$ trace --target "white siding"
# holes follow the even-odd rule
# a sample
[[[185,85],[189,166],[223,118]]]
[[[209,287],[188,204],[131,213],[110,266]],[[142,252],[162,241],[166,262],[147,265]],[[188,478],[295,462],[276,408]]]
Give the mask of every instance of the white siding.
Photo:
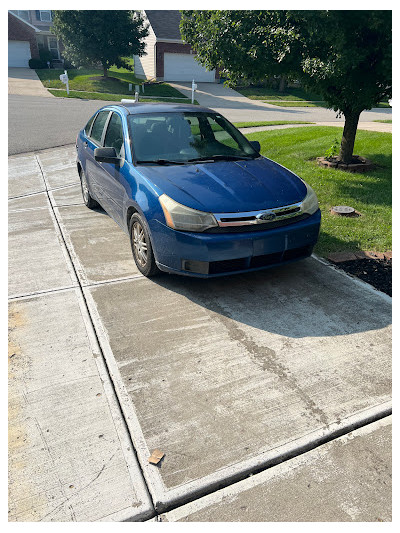
[[[145,39],[146,45],[145,52],[146,50],[146,55],[141,57],[137,56],[134,56],[134,62],[135,74],[137,77],[146,79],[155,78],[156,74],[155,69],[155,49],[156,37],[152,28],[149,25],[149,36]]]

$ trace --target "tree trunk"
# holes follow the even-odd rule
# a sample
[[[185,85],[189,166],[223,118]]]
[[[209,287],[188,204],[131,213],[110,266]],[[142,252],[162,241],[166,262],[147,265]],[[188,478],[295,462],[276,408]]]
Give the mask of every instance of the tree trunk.
[[[350,163],[352,159],[353,152],[355,140],[360,113],[354,112],[356,113],[349,113],[345,114],[345,122],[341,144],[339,159],[346,164]]]
[[[283,75],[280,76],[279,85],[279,92],[282,93],[285,91],[286,87],[286,77]]]
[[[103,75],[104,77],[108,77],[107,67],[104,65],[103,66]]]

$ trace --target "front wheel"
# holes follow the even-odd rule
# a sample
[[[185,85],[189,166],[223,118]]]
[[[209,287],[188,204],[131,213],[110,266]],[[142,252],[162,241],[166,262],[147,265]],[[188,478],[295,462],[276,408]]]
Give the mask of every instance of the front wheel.
[[[143,218],[137,213],[134,213],[130,221],[130,228],[129,232],[132,251],[135,262],[138,269],[144,276],[149,277],[156,275],[160,272],[156,264],[148,230]]]

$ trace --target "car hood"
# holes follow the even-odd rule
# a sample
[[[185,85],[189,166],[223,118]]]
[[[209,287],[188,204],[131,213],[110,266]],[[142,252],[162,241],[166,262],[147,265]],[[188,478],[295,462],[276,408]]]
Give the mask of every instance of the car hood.
[[[293,173],[269,159],[263,157],[253,160],[247,161],[221,161],[210,163],[183,165],[153,166],[140,166],[140,172],[163,192],[176,201],[191,208],[214,213],[253,211],[288,205],[303,200],[306,194],[306,188],[303,182]]]

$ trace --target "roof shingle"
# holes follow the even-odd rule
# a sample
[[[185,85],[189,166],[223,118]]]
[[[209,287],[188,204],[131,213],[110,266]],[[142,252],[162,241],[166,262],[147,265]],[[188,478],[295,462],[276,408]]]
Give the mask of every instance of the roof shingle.
[[[181,17],[180,11],[176,10],[145,10],[145,13],[152,27],[157,38],[162,39],[173,39],[180,40],[182,39],[179,28]]]

